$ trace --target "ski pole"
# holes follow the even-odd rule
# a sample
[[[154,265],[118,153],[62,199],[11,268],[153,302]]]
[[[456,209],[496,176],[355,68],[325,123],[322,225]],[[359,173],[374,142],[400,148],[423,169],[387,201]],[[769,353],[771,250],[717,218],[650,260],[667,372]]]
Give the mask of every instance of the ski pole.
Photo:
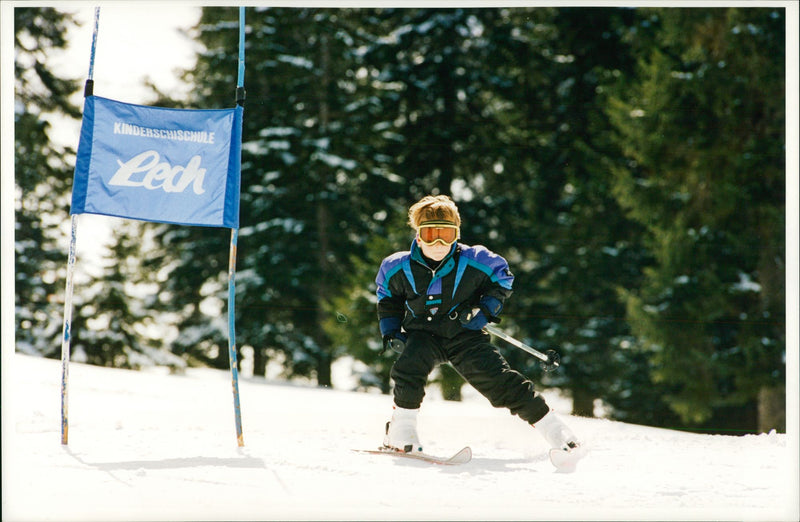
[[[491,334],[496,336],[518,348],[523,350],[539,359],[541,367],[546,371],[554,371],[560,364],[560,356],[553,350],[548,350],[546,354],[539,351],[512,337],[491,324],[488,324],[483,328]]]

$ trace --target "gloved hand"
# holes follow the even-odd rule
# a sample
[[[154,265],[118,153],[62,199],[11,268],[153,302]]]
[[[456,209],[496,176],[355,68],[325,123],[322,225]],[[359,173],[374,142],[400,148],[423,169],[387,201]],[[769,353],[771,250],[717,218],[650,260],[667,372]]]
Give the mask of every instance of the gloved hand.
[[[391,349],[392,350],[399,354],[403,352],[405,348],[405,344],[407,340],[407,336],[399,331],[395,331],[397,332],[387,334],[383,336],[383,350]]]
[[[402,332],[401,325],[402,317],[390,316],[381,319],[379,324],[383,342],[383,349],[382,353],[389,349],[399,353],[403,352],[407,338],[406,334]]]
[[[464,327],[465,328],[471,330],[481,330],[489,321],[481,309],[477,308],[470,310],[465,310],[463,313],[459,314],[459,320]]]
[[[502,309],[502,302],[495,298],[490,296],[485,296],[480,299],[478,306],[471,309],[466,309],[459,313],[459,320],[464,327],[471,330],[480,330],[490,322],[500,322],[498,316]]]

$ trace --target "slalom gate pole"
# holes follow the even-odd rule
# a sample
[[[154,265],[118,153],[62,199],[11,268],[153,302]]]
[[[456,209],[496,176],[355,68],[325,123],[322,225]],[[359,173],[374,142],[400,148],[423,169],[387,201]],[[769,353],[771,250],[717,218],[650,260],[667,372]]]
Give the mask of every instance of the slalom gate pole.
[[[498,337],[512,345],[523,350],[539,359],[542,367],[546,371],[552,371],[560,365],[560,357],[555,351],[550,350],[545,354],[512,337],[493,325],[488,324],[483,328],[490,333]]]
[[[74,277],[74,269],[76,257],[77,215],[72,213],[71,217],[70,238],[66,279],[64,314],[62,333],[61,356],[62,371],[61,388],[61,445],[67,445],[69,431],[68,410],[69,367],[72,332],[72,308]],[[84,96],[91,96],[93,88],[93,74],[99,22],[100,7],[95,7],[93,32],[90,56],[90,62],[88,75],[84,91]]]
[[[61,393],[61,445],[68,445],[68,396],[69,374],[70,347],[72,328],[72,315],[73,281],[76,246],[77,220],[77,215],[71,215],[71,235],[69,247],[68,262],[66,281],[64,316],[62,332],[61,358],[62,368]]]
[[[234,404],[235,422],[237,441],[239,448],[244,446],[239,395],[238,376],[238,369],[235,333],[235,273],[236,257],[238,237],[238,229],[231,229],[231,236],[229,262],[229,280],[228,284],[229,296],[228,313],[229,335],[229,355]]]
[[[239,395],[237,354],[235,332],[235,277],[238,234],[238,229],[234,227],[231,231],[231,236],[229,256],[228,300],[229,353],[230,368],[231,372],[237,441],[239,448],[244,446]],[[239,44],[238,77],[236,95],[236,102],[243,105],[244,99],[244,53],[245,15],[244,7],[239,7]]]

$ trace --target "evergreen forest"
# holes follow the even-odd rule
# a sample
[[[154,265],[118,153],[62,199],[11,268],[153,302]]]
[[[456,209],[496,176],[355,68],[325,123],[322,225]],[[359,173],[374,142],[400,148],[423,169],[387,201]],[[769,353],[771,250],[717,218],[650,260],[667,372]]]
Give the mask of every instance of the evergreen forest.
[[[678,429],[734,434],[786,429],[786,11],[780,7],[707,7],[321,8],[247,7],[241,204],[236,265],[236,336],[240,364],[245,358],[257,377],[278,364],[284,377],[331,387],[334,363],[352,359],[360,390],[391,391],[389,371],[397,354],[382,349],[376,313],[375,277],[382,258],[408,247],[414,235],[405,222],[408,206],[426,194],[449,194],[460,207],[463,243],[484,245],[508,259],[516,280],[499,328],[542,351],[555,350],[562,356],[559,370],[544,373],[535,358],[496,339],[497,348],[541,389],[558,388],[573,399],[573,413]],[[103,273],[75,288],[72,345],[79,360],[98,365],[133,368],[149,365],[228,367],[227,283],[230,230],[119,220]],[[50,139],[52,114],[79,120],[82,108],[69,101],[85,79],[56,77],[48,61],[49,50],[62,47],[74,16],[61,7],[16,7],[15,12],[15,301],[16,351],[60,358],[72,180],[76,148],[59,148]],[[195,67],[181,73],[192,94],[179,100],[157,92],[160,107],[225,108],[234,106],[237,75],[239,9],[206,6],[192,34],[200,49]],[[459,400],[465,382],[445,365],[431,377],[448,399]]]

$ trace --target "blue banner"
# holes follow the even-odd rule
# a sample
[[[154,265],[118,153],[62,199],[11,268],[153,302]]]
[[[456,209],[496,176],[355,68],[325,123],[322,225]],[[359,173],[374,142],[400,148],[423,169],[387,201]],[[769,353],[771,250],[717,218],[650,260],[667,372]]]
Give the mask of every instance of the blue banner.
[[[220,110],[199,110],[171,109],[128,104],[89,95],[85,100],[84,112],[75,170],[71,214],[89,213],[168,223],[239,228],[242,107]]]

